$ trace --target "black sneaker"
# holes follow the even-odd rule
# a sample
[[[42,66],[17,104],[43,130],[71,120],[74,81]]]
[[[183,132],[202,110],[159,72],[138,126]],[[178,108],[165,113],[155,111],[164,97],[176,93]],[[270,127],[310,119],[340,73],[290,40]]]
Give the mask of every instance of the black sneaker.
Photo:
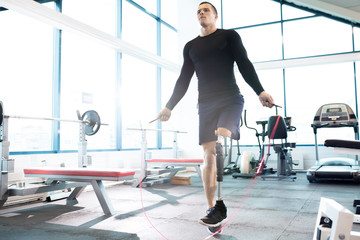
[[[222,221],[227,218],[227,211],[226,207],[223,202],[224,201],[217,201],[215,206],[207,210],[207,215],[199,220],[200,223],[207,226],[212,227],[216,227],[220,226]]]

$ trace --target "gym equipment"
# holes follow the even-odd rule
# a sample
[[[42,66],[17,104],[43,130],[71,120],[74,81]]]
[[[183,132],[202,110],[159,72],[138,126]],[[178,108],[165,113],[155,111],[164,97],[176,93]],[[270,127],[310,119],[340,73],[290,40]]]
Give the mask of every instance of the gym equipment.
[[[293,126],[291,126],[291,117],[286,117],[284,118],[278,115],[272,116],[267,120],[256,121],[256,125],[261,125],[262,132],[260,134],[257,129],[252,127],[248,127],[246,115],[247,113],[245,109],[244,114],[244,123],[247,128],[255,131],[258,142],[259,150],[259,157],[256,161],[253,152],[244,152],[241,158],[240,173],[233,173],[233,178],[242,177],[250,178],[255,176],[260,163],[263,160],[264,165],[260,172],[262,180],[271,178],[282,179],[289,179],[293,180],[296,179],[295,174],[292,170],[293,161],[291,155],[291,150],[296,147],[296,143],[287,143],[287,132],[294,131],[297,129]],[[267,167],[267,162],[270,155],[269,150],[266,154],[265,148],[272,145],[277,155],[277,171]],[[265,141],[266,135],[273,143],[266,144]],[[275,143],[275,139],[281,140],[281,143]],[[276,114],[277,110],[278,105],[274,105],[276,108]],[[275,135],[271,138],[271,134]],[[278,123],[275,127],[275,125],[278,120]],[[260,141],[260,135],[261,137],[261,144]]]
[[[233,139],[230,139],[230,144],[229,148],[228,161],[229,162],[225,168],[224,166],[224,174],[228,174],[237,173],[241,170],[240,169],[238,162],[239,162],[239,158],[241,157],[240,148],[239,140],[237,140],[237,157],[234,163],[232,160],[232,155],[233,143]],[[225,144],[226,146],[226,143]],[[224,161],[225,163],[225,160]]]
[[[307,178],[310,183],[323,180],[345,180],[360,181],[359,172],[360,174],[360,168],[358,158],[353,159],[340,157],[326,158],[319,160],[317,137],[317,128],[328,128],[351,127],[354,129],[355,139],[359,140],[358,123],[356,116],[351,108],[347,104],[341,103],[323,104],[317,111],[312,125],[315,137],[315,145],[316,161],[315,165],[308,169],[307,174]]]
[[[87,111],[82,116],[78,113],[79,120],[69,120],[54,118],[44,118],[13,116],[7,116],[3,114],[3,105],[0,100],[0,153],[1,157],[0,172],[0,209],[5,203],[10,196],[24,196],[39,193],[52,192],[66,189],[71,191],[64,194],[60,194],[62,198],[67,197],[67,205],[73,205],[77,203],[76,199],[81,193],[87,185],[91,184],[94,190],[102,208],[105,214],[109,214],[113,215],[115,212],[107,195],[102,181],[123,181],[132,179],[136,172],[127,170],[120,170],[95,169],[87,168],[91,163],[91,158],[86,153],[87,140],[84,135],[93,135],[99,130],[100,122],[100,118],[95,111]],[[14,160],[9,158],[9,149],[10,143],[8,140],[8,128],[9,118],[31,119],[40,120],[63,121],[79,123],[80,127],[79,147],[78,154],[78,168],[29,168],[23,170],[26,177],[34,177],[45,178],[45,181],[34,183],[26,183],[16,184],[9,186],[8,178],[10,173],[14,173]],[[49,200],[53,200],[53,197],[48,197]]]
[[[0,122],[1,124],[3,120],[3,118],[12,118],[23,119],[42,120],[57,121],[68,122],[72,122],[77,123],[84,124],[85,130],[85,134],[89,136],[96,134],[100,128],[101,125],[106,125],[108,124],[101,123],[99,114],[95,111],[93,110],[89,110],[84,113],[81,117],[78,115],[79,120],[73,120],[56,118],[42,117],[17,116],[15,115],[3,115],[1,109]]]
[[[287,143],[287,131],[293,131],[291,127],[291,121],[288,121],[288,125],[285,121],[281,116],[271,116],[268,121],[268,138],[274,142],[269,146],[273,146],[274,151],[277,155],[277,168],[276,175],[266,175],[262,174],[261,178],[264,179],[274,178],[277,179],[289,179],[294,180],[297,178],[293,175],[297,174],[293,170],[293,163],[291,154],[292,148],[296,148],[296,143]],[[280,143],[275,143],[276,138],[282,142]],[[266,167],[266,162],[268,159],[266,158],[265,165]]]
[[[65,196],[67,200],[66,205],[74,205],[78,203],[77,199],[87,185],[91,184],[102,208],[104,213],[107,215],[114,215],[115,211],[104,187],[103,181],[121,181],[132,180],[135,174],[135,171],[119,169],[119,170],[100,169],[82,168],[74,168],[70,169],[58,168],[43,168],[35,169],[29,168],[31,169],[24,169],[25,177],[34,177],[47,178],[44,184],[39,186],[39,183],[25,184],[25,187],[21,188],[9,188],[9,196],[20,196],[65,189],[74,188],[69,196]]]
[[[224,174],[228,174],[237,173],[241,170],[240,169],[238,162],[240,157],[241,157],[239,140],[237,140],[237,157],[234,163],[232,160],[232,155],[233,143],[233,139],[230,138],[229,154],[227,154],[227,147],[226,149],[227,143],[227,142],[225,138],[225,158],[228,157],[228,163],[224,169]],[[243,120],[241,117],[240,126],[241,128],[243,125]],[[225,160],[224,158],[224,162],[226,162]]]
[[[247,151],[243,153],[241,158],[240,160],[240,164],[239,173],[234,173],[231,175],[235,178],[240,177],[248,178],[252,178],[256,174],[256,170],[261,160],[264,156],[265,152],[265,138],[267,133],[266,132],[266,126],[268,121],[256,121],[256,124],[262,126],[262,131],[260,134],[257,129],[253,127],[249,127],[247,123],[247,110],[244,110],[244,121],[246,128],[250,129],[255,131],[258,143],[259,149],[259,156],[258,160],[256,160],[253,152]],[[274,173],[271,169],[267,169],[265,165],[263,172],[264,173],[267,171]],[[260,135],[262,138],[262,143],[260,143]],[[269,153],[266,157],[267,158],[269,157]]]
[[[177,134],[186,132],[174,130],[151,129],[139,128],[127,128],[130,130],[141,131],[142,135],[141,142],[141,172],[144,174],[138,180],[134,182],[133,186],[140,187],[140,182],[142,187],[148,187],[154,184],[167,183],[171,181],[171,177],[175,176],[178,172],[186,169],[186,167],[194,167],[198,174],[201,180],[201,173],[200,166],[203,162],[203,159],[179,159],[178,152]],[[171,132],[174,134],[173,147],[173,158],[169,159],[152,159],[151,155],[147,148],[147,131],[167,132]],[[151,165],[155,167],[147,168]],[[160,176],[164,174],[168,174],[165,176]],[[158,119],[152,120],[154,121]]]
[[[324,141],[324,146],[329,147],[333,147],[335,152],[347,154],[352,154],[358,156],[360,155],[360,141],[343,140],[337,139],[328,139]],[[356,210],[355,212],[356,214],[354,218],[354,223],[360,223],[360,200],[354,200],[353,203],[353,208],[354,206]]]
[[[352,231],[353,223],[355,217],[354,214],[335,201],[331,199],[325,198],[321,198],[313,238],[313,240],[360,240],[360,232]]]

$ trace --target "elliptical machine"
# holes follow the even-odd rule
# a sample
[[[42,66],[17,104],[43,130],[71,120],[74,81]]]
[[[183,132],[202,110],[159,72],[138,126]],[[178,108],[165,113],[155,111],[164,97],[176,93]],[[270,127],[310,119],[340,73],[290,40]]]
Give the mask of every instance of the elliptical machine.
[[[244,113],[244,123],[246,127],[247,128],[255,131],[255,135],[257,139],[259,148],[259,158],[255,160],[255,155],[253,152],[249,151],[245,151],[242,155],[240,161],[240,165],[238,169],[238,172],[233,173],[232,176],[235,178],[241,177],[244,178],[252,178],[256,172],[258,165],[263,157],[265,153],[265,138],[267,133],[266,130],[267,120],[265,121],[256,121],[256,125],[257,124],[262,126],[262,131],[260,134],[256,128],[248,126],[247,121],[247,111],[245,108]],[[267,169],[265,165],[263,172],[264,171],[268,171],[270,173],[274,173],[271,169]],[[260,140],[260,135],[261,137],[261,143]]]
[[[224,164],[225,166],[226,158],[228,158],[227,163],[228,164],[224,167],[224,171],[223,171],[225,175],[235,173],[239,173],[240,171],[238,162],[240,157],[241,157],[239,142],[239,140],[237,140],[237,156],[235,162],[232,161],[232,153],[233,145],[233,141],[230,137],[229,152],[229,154],[227,154],[227,143],[226,145],[227,139],[225,139],[225,155]],[[240,127],[244,126],[243,125],[243,120],[241,116],[240,123]]]

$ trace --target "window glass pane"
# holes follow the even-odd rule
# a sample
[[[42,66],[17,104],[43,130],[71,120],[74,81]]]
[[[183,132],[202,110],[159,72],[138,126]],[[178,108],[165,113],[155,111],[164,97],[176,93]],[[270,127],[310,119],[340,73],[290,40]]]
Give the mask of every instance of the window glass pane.
[[[262,132],[261,125],[257,125],[256,121],[262,120],[266,120],[272,115],[276,114],[275,108],[270,109],[262,106],[256,94],[253,90],[243,79],[237,70],[236,75],[237,80],[241,93],[243,94],[245,101],[244,107],[244,111],[246,110],[247,116],[247,123],[249,127],[253,127],[257,129],[260,134]],[[261,70],[257,71],[257,73],[264,89],[273,97],[276,104],[283,106],[284,99],[283,98],[283,74],[282,69],[277,69],[273,70]],[[255,131],[247,128],[246,129],[245,124],[241,127],[241,138],[239,143],[242,145],[256,145],[258,144],[256,136]],[[283,109],[279,109],[278,113],[283,116]],[[243,119],[244,117],[244,112],[243,113]]]
[[[293,121],[297,129],[297,144],[314,144],[314,134],[311,125],[316,112],[320,106],[330,103],[347,103],[355,112],[355,99],[354,80],[353,63],[340,63],[336,64],[322,65],[313,66],[292,68],[286,69],[287,110]],[[354,130],[349,128],[329,129],[324,128],[318,131],[318,143],[323,144],[324,140],[328,138],[350,139],[354,139]]]
[[[244,26],[259,24],[263,23],[276,21],[280,21],[280,4],[272,1],[264,0],[254,0],[250,1],[246,0],[224,0],[223,3],[224,28],[234,28]]]
[[[285,5],[282,5],[283,20],[285,20],[297,18],[312,16],[314,15],[313,13],[298,9],[298,8],[293,7],[283,4]]]
[[[53,27],[12,11],[1,11],[0,18],[0,81],[2,88],[0,88],[0,101],[3,102],[5,115],[15,115],[41,117],[52,117],[52,96],[53,42]],[[47,151],[51,150],[51,121],[37,121],[22,119],[9,119],[9,131],[10,151]],[[45,5],[53,8],[53,2]]]
[[[63,0],[62,12],[66,15],[79,21],[112,35],[115,35],[115,22],[116,6],[115,0]]]
[[[168,0],[164,1],[161,1],[161,19],[176,28],[178,27],[178,0]]]
[[[360,28],[356,27],[354,27],[354,39],[355,51],[360,51]]]
[[[284,50],[285,58],[294,58],[298,57],[319,55],[352,51],[352,41],[351,26],[329,19],[322,17],[318,17],[316,18],[306,19],[302,20],[287,22],[284,23]]]
[[[157,15],[157,0],[132,0],[142,7],[147,11],[155,15]],[[168,1],[170,0],[165,0]],[[123,2],[125,2],[124,0]]]
[[[179,74],[177,73],[171,72],[167,70],[163,69],[162,69],[161,73],[162,73],[161,77],[162,77],[161,85],[162,93],[161,97],[162,99],[161,107],[164,107],[171,96],[173,92],[174,87]],[[162,133],[162,143],[163,147],[172,147],[173,139],[174,138],[173,134],[166,133]],[[182,129],[178,129],[177,124],[172,121],[168,121],[165,126],[165,124],[162,125],[167,129],[180,130]]]
[[[219,25],[220,27],[221,21],[221,16],[222,18],[221,11],[221,1],[223,0],[211,0],[213,1],[208,1],[210,2],[214,5],[217,11],[218,15],[217,25]],[[197,7],[194,12],[195,13],[195,17],[196,15]],[[199,3],[201,2],[203,1],[199,1]]]
[[[81,114],[88,110],[96,110],[100,116],[101,121],[108,123],[110,126],[101,126],[99,132],[95,135],[88,137],[88,149],[114,149],[116,145],[115,132],[116,128],[115,119],[115,51],[105,46],[81,36],[71,34],[67,32],[63,32],[62,38],[61,97],[61,118],[68,119],[77,119],[76,110],[79,110]],[[79,124],[61,123],[60,140],[62,150],[73,150],[78,148],[79,130]]]
[[[166,26],[162,25],[161,28],[161,55],[162,57],[175,63],[179,62],[179,53],[178,36],[177,32],[174,31]]]
[[[141,137],[139,140],[139,135],[134,131],[127,131],[127,128],[147,128],[148,123],[156,117],[158,113],[156,110],[157,89],[156,84],[156,66],[147,63],[127,55],[123,55],[121,100],[123,133],[122,140],[122,148],[140,148]],[[157,133],[149,131],[147,134],[148,147],[151,148],[156,146],[156,139]]]
[[[275,60],[282,59],[282,49],[281,28],[281,24],[271,24],[271,25],[242,29],[238,31],[242,39],[243,43],[246,48],[248,55],[251,60],[255,62],[262,61]]]
[[[132,5],[125,1],[123,3],[123,28],[122,39],[127,42],[137,46],[149,52],[156,54],[156,21],[152,18],[143,12]]]

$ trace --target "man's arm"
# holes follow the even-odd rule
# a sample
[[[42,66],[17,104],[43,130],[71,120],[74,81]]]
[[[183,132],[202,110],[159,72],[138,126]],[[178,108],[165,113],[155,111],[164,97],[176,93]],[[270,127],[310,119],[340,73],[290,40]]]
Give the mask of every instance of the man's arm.
[[[256,93],[259,97],[259,99],[262,105],[270,108],[274,106],[274,101],[270,94],[264,91],[264,89],[261,84],[257,74],[253,65],[249,59],[245,48],[238,33],[234,31],[230,31],[230,41],[234,58],[239,70],[242,75],[244,79]]]
[[[190,43],[186,44],[183,51],[184,61],[180,74],[180,75],[175,85],[172,95],[167,103],[165,108],[163,108],[159,114],[157,119],[162,121],[166,121],[170,118],[171,114],[171,112],[178,102],[182,99],[186,92],[189,86],[192,77],[194,73],[194,65],[189,55],[189,44]]]

